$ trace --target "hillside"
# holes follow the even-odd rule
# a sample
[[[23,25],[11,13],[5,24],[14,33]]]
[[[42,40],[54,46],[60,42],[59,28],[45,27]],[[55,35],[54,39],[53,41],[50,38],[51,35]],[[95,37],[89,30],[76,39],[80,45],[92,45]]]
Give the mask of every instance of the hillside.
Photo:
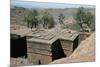
[[[49,9],[35,9],[41,14],[45,11],[49,12],[54,18],[56,22],[58,19],[59,14],[62,13],[65,15],[65,20],[69,19],[73,17],[74,17],[75,13],[77,12],[77,8],[72,8],[58,9],[51,9],[47,8]],[[14,18],[16,19],[16,23],[20,24],[23,23],[21,24],[26,23],[24,21],[24,17],[31,11],[34,9],[23,8],[21,7],[14,7],[16,8],[11,8],[11,22],[13,17]],[[89,10],[94,16],[95,12],[95,9],[93,8],[88,8],[85,10]],[[12,21],[12,23],[13,23],[13,22]]]

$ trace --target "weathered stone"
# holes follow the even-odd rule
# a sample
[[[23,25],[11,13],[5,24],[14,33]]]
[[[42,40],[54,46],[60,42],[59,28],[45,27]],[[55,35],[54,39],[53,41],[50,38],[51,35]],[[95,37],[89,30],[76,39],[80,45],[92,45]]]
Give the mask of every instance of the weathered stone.
[[[65,55],[68,56],[70,56],[75,49],[78,45],[78,41],[79,35],[78,33],[74,31],[68,30],[64,29],[66,30],[51,31],[45,30],[41,31],[35,30],[37,31],[32,31],[28,30],[30,31],[25,31],[25,30],[24,28],[22,32],[22,28],[21,30],[14,30],[10,32],[12,33],[21,35],[21,37],[26,36],[27,40],[27,54],[28,58],[30,61],[36,63],[37,65],[39,60],[39,64],[41,61],[41,64],[46,64],[52,61],[52,51],[51,53],[52,49],[51,46],[55,44],[57,44],[55,45],[61,44],[63,50]],[[56,42],[59,41],[61,42]]]
[[[78,38],[79,34],[76,32],[72,32],[71,30],[70,34],[68,31],[64,30],[63,31],[59,31],[59,33],[55,33],[54,31],[54,33],[49,31],[44,31],[33,33],[31,38],[27,40],[27,45],[28,53],[33,53],[37,55],[40,55],[36,57],[38,61],[39,60],[42,62],[40,63],[46,64],[47,62],[46,61],[48,60],[43,60],[39,59],[41,54],[42,55],[42,58],[48,57],[46,58],[52,61],[48,61],[50,62],[53,61],[51,59],[51,54],[52,56],[51,49],[52,51],[51,46],[52,45],[56,42],[54,41],[57,41],[59,39],[65,54],[66,54],[66,56],[72,55],[70,54],[72,53],[74,49],[74,45],[77,44],[75,47],[76,48],[78,44],[78,39],[75,38]],[[77,41],[77,43],[74,43],[74,41]]]

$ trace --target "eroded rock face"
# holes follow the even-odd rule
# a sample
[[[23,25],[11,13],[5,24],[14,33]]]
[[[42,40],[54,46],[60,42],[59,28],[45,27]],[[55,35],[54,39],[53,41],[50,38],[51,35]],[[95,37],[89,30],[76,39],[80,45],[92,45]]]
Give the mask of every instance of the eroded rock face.
[[[78,47],[73,53],[72,55],[66,58],[61,59],[57,60],[56,60],[53,62],[49,64],[57,64],[66,63],[70,63],[83,62],[91,62],[95,61],[95,33],[94,33],[89,37],[85,39],[87,40],[83,40]]]

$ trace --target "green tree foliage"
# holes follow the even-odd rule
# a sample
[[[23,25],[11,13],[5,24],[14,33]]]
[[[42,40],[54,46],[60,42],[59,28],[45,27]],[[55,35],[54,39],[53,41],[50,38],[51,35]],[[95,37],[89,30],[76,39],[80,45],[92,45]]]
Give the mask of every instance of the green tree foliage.
[[[42,17],[42,23],[44,28],[50,28],[54,27],[54,19],[52,15],[47,12],[44,12],[43,16]]]
[[[84,9],[85,8],[81,7],[78,9],[78,13],[77,11],[75,18],[82,29],[83,31],[83,28],[82,23],[83,25],[85,18],[85,14]]]
[[[60,24],[63,25],[65,24],[63,22],[65,17],[62,13],[60,15],[59,13],[58,19]]]
[[[28,14],[25,18],[26,23],[27,21],[27,26],[31,28],[35,27],[35,28],[40,24],[42,24],[44,28],[50,28],[54,27],[54,19],[52,15],[47,12],[45,12],[41,15],[36,11],[38,10],[34,10]]]
[[[92,14],[88,11],[87,11],[82,7],[80,7],[77,12],[75,16],[75,18],[80,27],[81,27],[82,31],[84,31],[85,30],[83,24],[86,24],[89,29],[90,27],[90,26],[94,18]]]
[[[94,19],[91,20],[91,24],[90,27],[92,31],[95,31],[95,16],[91,17]]]
[[[34,10],[28,14],[25,18],[26,23],[27,21],[27,26],[31,28],[35,27],[35,29],[38,25],[39,20],[38,19],[38,11],[36,10]]]
[[[85,22],[86,23],[89,28],[91,24],[92,23],[94,18],[92,14],[89,12],[88,13],[87,11],[86,16],[87,14]]]

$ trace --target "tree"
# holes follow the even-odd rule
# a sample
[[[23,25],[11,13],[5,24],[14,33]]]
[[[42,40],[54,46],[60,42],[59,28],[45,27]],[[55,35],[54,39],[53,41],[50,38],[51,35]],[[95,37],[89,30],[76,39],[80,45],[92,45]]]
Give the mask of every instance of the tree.
[[[42,17],[43,27],[46,28],[52,28],[54,25],[54,20],[53,16],[48,13],[49,12],[44,12],[43,16]]]
[[[27,26],[31,28],[31,30],[34,26],[36,28],[38,25],[38,21],[39,23],[38,18],[38,14],[37,10],[34,10],[28,14],[25,18],[26,23],[27,21]]]
[[[77,12],[75,16],[75,18],[83,31],[83,27],[82,24],[83,24],[85,19],[85,15],[84,8],[82,7],[80,7]]]
[[[25,22],[27,22],[27,26],[29,29],[30,25],[31,21],[32,23],[32,17],[29,15],[27,15],[24,19]]]
[[[34,25],[35,29],[38,25],[38,11],[37,10],[33,10],[32,15],[32,19],[33,17],[32,22],[32,28]]]
[[[60,24],[64,26],[66,24],[63,23],[65,16],[61,13],[60,15],[59,13],[58,19]]]
[[[75,18],[80,27],[81,27],[82,31],[86,31],[85,30],[83,25],[85,24],[89,27],[87,28],[90,28],[91,22],[93,18],[93,15],[88,11],[84,10],[84,8],[82,7],[80,7],[77,12],[75,16]]]
[[[91,22],[92,22],[94,18],[92,14],[89,12],[87,12],[86,15],[85,23],[86,23],[89,28],[91,24]]]
[[[91,31],[95,31],[95,16],[91,17],[93,18],[91,21],[91,26],[90,24]]]

